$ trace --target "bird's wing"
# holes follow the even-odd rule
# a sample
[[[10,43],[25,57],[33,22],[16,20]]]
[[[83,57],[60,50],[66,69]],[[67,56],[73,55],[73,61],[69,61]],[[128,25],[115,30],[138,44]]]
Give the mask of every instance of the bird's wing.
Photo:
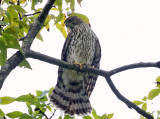
[[[68,47],[72,39],[73,34],[71,33],[73,32],[70,32],[67,37],[64,44],[61,55],[61,60],[66,61],[67,61],[67,57]],[[58,72],[58,78],[57,85],[61,86],[59,87],[64,86],[62,79],[63,68],[61,67],[59,67]]]
[[[96,81],[98,77],[96,74],[90,74],[90,73],[86,75],[85,80],[85,85],[89,98],[91,94],[91,93],[93,90],[95,86],[96,82]],[[98,37],[95,43],[97,43],[95,45],[95,49],[94,58],[92,64],[93,67],[94,65],[94,68],[99,68],[100,66],[101,53],[101,49],[100,44],[98,40]]]
[[[73,35],[73,34],[74,33],[70,32],[67,37],[64,44],[61,55],[61,60],[66,61],[66,56],[68,48],[69,45],[72,39]]]

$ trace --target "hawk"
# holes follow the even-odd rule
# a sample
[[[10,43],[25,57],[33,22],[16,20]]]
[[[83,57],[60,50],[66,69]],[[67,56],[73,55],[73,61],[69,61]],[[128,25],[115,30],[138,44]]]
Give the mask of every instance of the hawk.
[[[92,109],[89,99],[90,96],[95,86],[96,82],[98,76],[94,74],[83,72],[85,73],[76,72],[78,71],[70,70],[65,68],[59,67],[58,72],[58,78],[57,83],[54,89],[50,95],[50,101],[58,108],[59,108],[69,115],[82,115],[90,113]],[[66,27],[70,29],[70,31],[68,35],[64,44],[61,56],[61,60],[71,63],[79,64],[79,65],[83,64],[91,66],[97,68],[99,68],[100,64],[101,54],[101,49],[99,41],[96,35],[89,26],[88,24],[87,24],[82,20],[76,16],[71,16],[66,19],[64,23],[65,23]]]

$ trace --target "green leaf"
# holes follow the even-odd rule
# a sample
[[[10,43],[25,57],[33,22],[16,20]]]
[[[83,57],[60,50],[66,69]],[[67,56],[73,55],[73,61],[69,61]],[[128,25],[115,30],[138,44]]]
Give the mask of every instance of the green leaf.
[[[52,112],[52,110],[51,106],[48,105],[46,106],[49,111]]]
[[[15,22],[19,23],[21,25],[27,30],[29,30],[29,26],[25,21],[21,21],[17,20]]]
[[[6,115],[11,118],[16,118],[20,117],[23,113],[19,111],[16,111],[8,113]]]
[[[2,66],[6,63],[7,59],[7,49],[5,44],[3,40],[0,38],[0,65]]]
[[[74,118],[68,115],[65,115],[64,119],[72,119]]]
[[[75,0],[70,0],[70,8],[73,12],[75,9]]]
[[[21,0],[21,4],[23,4],[28,0]]]
[[[5,18],[8,18],[10,25],[11,23],[11,15],[6,11],[5,10],[5,14],[7,17]],[[5,21],[5,20],[4,19],[4,21]]]
[[[19,65],[21,67],[27,68],[32,70],[32,69],[29,63],[25,58]]]
[[[51,10],[58,11],[60,11],[56,8],[51,8]]]
[[[19,102],[27,102],[31,104],[35,104],[37,100],[35,96],[31,94],[29,94],[20,96],[18,98],[14,99]]]
[[[142,105],[142,109],[146,111],[147,109],[147,103],[146,102]]]
[[[54,24],[56,24],[62,20],[64,16],[62,12],[60,12],[56,19]]]
[[[19,43],[16,38],[11,35],[7,33],[3,33],[2,35],[5,39],[7,42],[7,47],[9,48],[13,48],[21,50]]]
[[[65,1],[67,5],[70,1],[71,0],[65,0]]]
[[[16,12],[13,8],[9,7],[8,6],[7,11],[10,15],[11,16],[11,20],[18,20],[18,12]]]
[[[105,114],[101,115],[103,116],[98,116],[98,119],[108,119],[108,116]]]
[[[26,13],[27,13],[23,8],[18,5],[10,5],[10,8],[16,9],[15,10],[23,15]]]
[[[159,75],[156,79],[156,85],[157,83],[156,87],[160,88],[160,77]]]
[[[54,4],[54,5],[58,6],[58,9],[59,11],[62,10],[62,0],[56,0]]]
[[[84,116],[83,119],[93,119],[91,116],[87,115],[88,116]]]
[[[31,116],[33,113],[32,109],[29,103],[27,101],[26,104],[28,108],[28,112]]]
[[[50,91],[44,91],[36,98],[41,98],[45,96],[46,96],[46,94]],[[37,92],[37,91],[36,90],[36,92]]]
[[[114,115],[114,113],[110,113],[112,114],[107,114],[107,117],[109,118],[101,118],[104,119],[111,119]],[[103,115],[102,114],[102,116],[103,116]]]
[[[49,14],[46,18],[44,25],[48,24],[52,18]]]
[[[29,114],[24,113],[24,115],[23,113],[19,119],[32,119],[34,118],[28,115]]]
[[[43,102],[48,101],[48,99],[46,95],[49,91],[42,91],[44,92],[40,91],[36,91],[37,97],[39,99],[41,99],[39,100]]]
[[[44,25],[47,30],[48,32],[50,28],[50,27],[49,23],[52,18],[52,16],[48,15],[45,21]]]
[[[0,25],[7,25],[9,24],[4,21],[0,21]]]
[[[160,77],[159,75],[156,79],[156,82],[160,82]]]
[[[92,114],[94,118],[95,119],[97,119],[97,114],[95,109],[93,107],[92,112]]]
[[[36,92],[36,96],[39,97],[42,93],[42,91],[38,90]]]
[[[35,6],[37,2],[37,0],[32,0],[32,4],[31,9],[34,10],[35,8]]]
[[[62,119],[62,116],[61,116],[57,119]]]
[[[143,104],[145,102],[134,100],[136,101],[133,101],[134,104],[139,105]]]
[[[61,32],[64,38],[68,37],[67,36],[67,33],[63,25],[64,24],[61,24],[57,23],[56,25],[57,29]]]
[[[0,108],[0,116],[4,117],[5,115],[5,114]]]
[[[145,95],[142,99],[143,101],[147,101],[147,97]]]
[[[85,23],[89,24],[89,20],[87,16],[82,14],[77,13],[73,13],[69,15],[72,16],[76,16],[82,19]]]
[[[49,31],[50,31],[50,27],[49,23],[45,25],[46,30]]]
[[[0,7],[0,12],[2,13],[4,11],[2,7]]]
[[[15,98],[7,96],[3,97],[0,98],[1,102],[0,104],[3,105],[9,104],[15,101]]]
[[[50,95],[54,88],[53,87],[49,89],[48,96]]]
[[[44,2],[42,1],[44,0],[39,0],[40,3]]]
[[[39,32],[36,37],[38,39],[42,41],[43,41],[43,37],[41,36],[40,32]]]
[[[149,92],[148,97],[148,99],[151,100],[157,96],[159,95],[160,91],[160,89],[153,89]]]
[[[77,0],[78,3],[81,7],[81,4],[82,0]]]
[[[9,26],[5,27],[3,34],[4,33],[8,34],[16,38],[18,37],[19,29],[19,27],[15,26],[11,25],[13,26]]]

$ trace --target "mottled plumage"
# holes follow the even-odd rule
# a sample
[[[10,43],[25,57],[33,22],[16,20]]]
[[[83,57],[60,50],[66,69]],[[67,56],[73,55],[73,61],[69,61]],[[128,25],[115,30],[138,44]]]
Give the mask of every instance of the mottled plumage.
[[[97,79],[97,75],[88,73],[80,73],[76,71],[63,68],[59,67],[58,74],[58,80],[56,85],[53,91],[50,96],[50,101],[57,107],[63,110],[64,110],[64,112],[69,114],[72,115],[76,114],[81,115],[91,112],[92,108],[89,99],[90,95],[94,88]],[[93,31],[91,29],[88,24],[84,23],[81,19],[76,16],[70,16],[70,17],[66,19],[65,23],[66,25],[70,30],[70,31],[66,39],[62,52],[61,59],[67,62],[74,63],[85,64],[90,66],[94,66],[95,68],[99,68],[99,64],[101,56],[101,50],[99,42],[97,37]]]

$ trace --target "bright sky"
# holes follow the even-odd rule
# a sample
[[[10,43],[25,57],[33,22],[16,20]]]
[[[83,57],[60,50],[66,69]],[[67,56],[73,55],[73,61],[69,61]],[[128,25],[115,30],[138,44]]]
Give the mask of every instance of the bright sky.
[[[94,0],[83,0],[81,9],[77,4],[75,13],[76,12],[84,14],[90,19],[91,26],[93,30],[97,35],[100,41],[102,49],[101,69],[109,70],[128,64],[139,62],[152,62],[160,60],[159,50],[160,38],[160,0],[133,0],[135,1],[127,0],[102,0],[98,2]],[[56,84],[57,76],[57,67],[46,63],[31,59],[28,59],[33,69],[33,70],[24,69],[20,68],[13,70],[6,80],[0,93],[0,97],[3,96],[11,96],[16,97],[23,94],[33,93],[37,90],[47,90]],[[155,88],[155,80],[160,74],[158,69],[152,68],[148,68],[144,69],[137,69],[131,70],[114,75],[112,79],[119,91],[127,98],[132,101],[141,99],[148,94],[151,89]],[[134,111],[130,109],[116,97],[110,89],[103,77],[99,77],[95,88],[90,99],[92,105],[96,110],[98,114],[108,113],[115,113],[113,119],[131,119],[138,118],[139,114]],[[60,32],[56,30],[55,31],[55,27],[51,28],[50,32],[43,32],[42,34],[45,42],[42,42],[36,39],[32,46],[32,50],[38,51],[53,57],[60,58],[64,39]],[[16,110],[25,111],[25,104],[15,103],[6,106],[2,106],[2,108],[6,113],[9,110]],[[149,110],[153,110],[160,109],[160,104],[157,103],[159,99],[154,99],[149,106]]]

